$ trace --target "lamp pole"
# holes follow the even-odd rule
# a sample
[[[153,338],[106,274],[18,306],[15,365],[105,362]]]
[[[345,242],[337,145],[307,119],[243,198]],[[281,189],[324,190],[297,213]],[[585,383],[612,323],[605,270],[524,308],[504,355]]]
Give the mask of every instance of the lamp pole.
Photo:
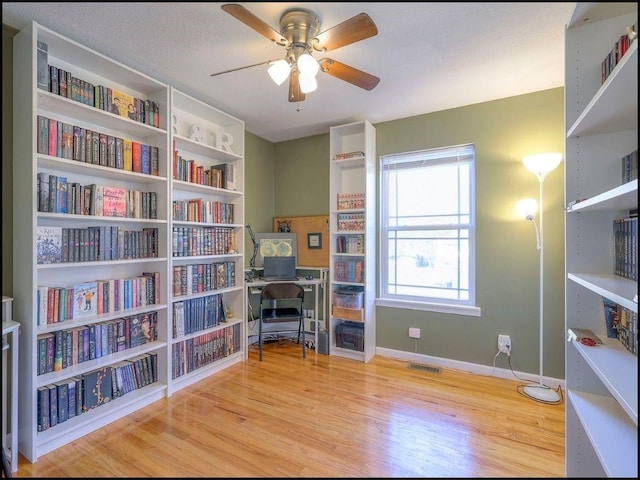
[[[539,336],[540,334],[539,343],[540,354],[539,357],[539,373],[540,371],[539,382],[540,386],[543,386],[543,344],[544,322],[544,254],[543,211],[543,184],[544,178],[539,178],[539,203],[540,207],[539,244]]]
[[[547,174],[558,166],[561,160],[561,154],[553,153],[528,156],[523,159],[524,164],[526,168],[536,175],[539,181],[539,199],[540,225],[537,226],[532,215],[530,219],[536,228],[538,236],[539,264],[539,383],[525,386],[523,390],[526,396],[545,403],[555,403],[559,401],[560,399],[559,393],[543,384],[543,367],[544,325],[544,246],[543,223],[543,212],[544,208],[543,199],[543,183]]]

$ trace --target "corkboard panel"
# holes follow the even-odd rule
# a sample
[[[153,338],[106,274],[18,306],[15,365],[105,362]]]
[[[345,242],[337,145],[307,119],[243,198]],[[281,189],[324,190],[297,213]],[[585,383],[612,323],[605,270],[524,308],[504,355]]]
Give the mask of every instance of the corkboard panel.
[[[273,232],[278,232],[278,228],[279,222],[290,221],[290,231],[297,234],[298,257],[297,262],[299,266],[320,267],[329,267],[329,233],[328,229],[329,215],[319,215],[317,216],[291,216],[273,217]],[[308,234],[317,234],[321,234],[321,248],[308,248]]]

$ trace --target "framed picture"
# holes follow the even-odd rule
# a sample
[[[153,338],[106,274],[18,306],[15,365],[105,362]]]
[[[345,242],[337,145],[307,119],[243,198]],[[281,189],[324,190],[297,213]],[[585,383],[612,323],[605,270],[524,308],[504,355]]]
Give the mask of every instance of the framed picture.
[[[308,233],[307,236],[307,247],[310,249],[321,249],[322,247],[322,234],[320,233]]]
[[[255,236],[257,251],[255,266],[259,268],[263,266],[265,256],[297,256],[297,233],[272,233],[266,232],[262,233],[258,232]]]

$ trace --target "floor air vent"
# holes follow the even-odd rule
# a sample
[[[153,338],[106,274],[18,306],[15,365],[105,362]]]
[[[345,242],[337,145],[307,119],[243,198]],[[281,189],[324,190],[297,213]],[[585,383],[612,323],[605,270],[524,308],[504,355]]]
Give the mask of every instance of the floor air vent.
[[[433,373],[440,373],[440,368],[427,365],[413,362],[408,363],[408,368],[419,370],[427,371]]]

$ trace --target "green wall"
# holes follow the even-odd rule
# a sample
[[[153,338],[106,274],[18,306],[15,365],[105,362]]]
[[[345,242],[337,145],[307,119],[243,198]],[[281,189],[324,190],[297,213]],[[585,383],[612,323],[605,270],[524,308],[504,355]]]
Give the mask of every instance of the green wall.
[[[538,182],[535,176],[523,168],[521,158],[528,154],[549,151],[564,152],[564,88],[558,88],[545,91],[377,124],[377,155],[474,142],[476,149],[476,230],[477,244],[476,267],[476,300],[483,314],[479,317],[377,307],[377,347],[413,352],[416,347],[408,335],[408,327],[421,327],[421,338],[418,342],[417,353],[483,365],[492,365],[497,348],[497,334],[509,334],[512,339],[512,369],[538,374],[539,370],[539,309],[539,260],[534,229],[529,222],[516,218],[513,207],[517,201],[527,197],[538,198]],[[329,214],[329,133],[275,144],[275,211],[277,216]],[[564,230],[563,201],[564,169],[562,165],[547,177],[544,184],[545,284],[545,336],[544,363],[545,375],[564,379]],[[499,356],[495,366],[509,368],[504,356]]]
[[[522,166],[521,158],[527,154],[548,151],[564,152],[564,88],[545,91],[377,124],[377,155],[473,142],[476,147],[477,254],[476,259],[476,298],[483,315],[477,317],[377,307],[377,347],[413,352],[416,347],[407,334],[409,327],[420,327],[422,333],[416,353],[483,365],[492,365],[497,348],[497,334],[509,334],[512,339],[511,368],[538,374],[538,255],[533,228],[530,223],[515,217],[514,206],[518,199],[538,196],[538,180]],[[251,224],[254,232],[271,231],[272,216],[323,215],[329,212],[329,133],[273,144],[248,132],[245,139],[245,223]],[[544,184],[545,206],[544,226],[545,240],[545,375],[564,379],[564,268],[563,165],[547,177]],[[3,294],[11,295],[12,264],[11,259],[11,121],[12,29],[3,24],[3,152],[2,156],[3,248]],[[495,366],[505,368],[510,367],[501,355]],[[246,252],[251,252],[250,239],[245,235]]]

